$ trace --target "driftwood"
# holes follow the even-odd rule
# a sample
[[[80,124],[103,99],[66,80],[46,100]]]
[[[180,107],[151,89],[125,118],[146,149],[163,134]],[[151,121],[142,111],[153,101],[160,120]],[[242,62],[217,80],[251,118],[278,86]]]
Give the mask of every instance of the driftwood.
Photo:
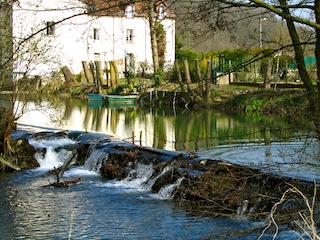
[[[0,157],[0,162],[6,166],[12,169],[19,171],[22,169],[20,168],[14,164],[9,162],[4,159],[5,158]]]
[[[74,184],[82,182],[84,178],[80,177],[80,178],[70,180],[55,182],[51,183],[50,181],[49,184],[42,187],[66,187],[71,185]]]
[[[54,168],[54,173],[56,174],[57,178],[57,182],[59,182],[59,180],[62,176],[64,172],[68,169],[69,165],[75,160],[76,160],[77,156],[78,156],[76,150],[73,150],[72,155],[66,160],[62,166],[58,168],[59,169]]]
[[[51,172],[54,173],[56,176],[56,182],[51,183],[49,180],[49,184],[44,186],[45,187],[53,186],[54,187],[62,187],[69,186],[69,185],[81,182],[83,179],[82,177],[75,179],[64,181],[60,181],[61,178],[63,174],[77,157],[78,155],[76,150],[73,150],[72,155],[66,160],[62,166],[58,168],[54,167],[53,171]]]

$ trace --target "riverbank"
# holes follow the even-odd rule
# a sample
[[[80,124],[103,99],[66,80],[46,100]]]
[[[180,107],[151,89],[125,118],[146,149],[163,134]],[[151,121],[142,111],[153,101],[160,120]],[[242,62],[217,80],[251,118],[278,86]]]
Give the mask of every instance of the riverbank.
[[[202,107],[213,108],[219,111],[224,111],[242,113],[274,114],[282,116],[290,116],[309,115],[308,101],[305,90],[299,85],[300,87],[293,88],[293,86],[277,88],[278,90],[261,88],[261,84],[235,84],[233,85],[211,85],[211,96],[209,102],[204,102],[200,105],[196,105],[195,107]],[[144,82],[140,84],[140,95],[143,99],[143,104],[155,106],[172,106],[172,97],[168,97],[168,95],[159,94],[150,101],[150,92],[162,92],[171,93],[171,95],[177,94],[176,105],[178,106],[192,108],[193,106],[189,104],[191,96],[189,92],[182,93],[179,84],[167,82],[155,87],[149,87],[152,85]],[[74,97],[86,99],[88,94],[95,90],[92,86],[82,85],[76,85],[71,87],[68,91],[62,90],[65,94],[70,94]],[[191,91],[198,91],[199,86],[195,84],[191,84]]]

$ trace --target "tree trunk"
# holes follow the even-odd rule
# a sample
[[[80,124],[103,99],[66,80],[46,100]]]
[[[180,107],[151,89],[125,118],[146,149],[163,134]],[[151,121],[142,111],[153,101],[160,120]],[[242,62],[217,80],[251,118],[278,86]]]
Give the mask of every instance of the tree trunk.
[[[67,86],[71,86],[75,81],[74,76],[71,72],[70,70],[67,66],[63,66],[61,69],[61,70],[63,74],[65,79],[65,83]]]
[[[295,53],[295,58],[300,76],[304,84],[308,94],[307,94],[310,106],[311,113],[317,130],[318,135],[320,136],[320,119],[319,98],[314,86],[313,87],[312,81],[309,74],[308,74],[304,60],[304,54],[300,39],[295,26],[293,20],[291,20],[291,14],[287,6],[287,0],[280,0],[280,7],[282,8],[289,32],[294,47]],[[316,0],[316,6],[315,12],[318,13],[317,19],[319,22],[319,4]],[[317,51],[319,51],[320,40],[317,38]],[[317,61],[319,59],[319,53],[316,52]],[[318,70],[320,70],[319,66],[320,62],[317,63]],[[317,30],[317,34],[320,32]],[[317,35],[319,39],[320,35]],[[319,81],[319,76],[318,79]]]
[[[85,75],[87,82],[87,83],[92,84],[94,83],[94,78],[91,72],[90,71],[88,64],[86,61],[82,61],[82,64]]]
[[[317,79],[318,97],[318,105],[320,105],[320,29],[317,28],[316,31],[316,47],[315,52],[317,72]],[[315,6],[314,11],[315,13],[316,23],[320,25],[320,2],[319,0],[315,0]],[[320,114],[319,112],[320,106],[318,106],[318,115],[317,117],[318,125],[316,124],[318,126],[320,126]],[[318,129],[318,135],[320,135],[320,127],[316,129]]]
[[[154,3],[152,0],[148,0],[147,3],[148,18],[150,30],[150,34],[151,46],[153,62],[154,73],[156,73],[158,71],[159,67],[159,59],[158,48],[156,32],[156,20],[154,10]]]
[[[269,59],[267,63],[265,75],[264,80],[264,86],[266,89],[270,89],[271,87],[271,83],[270,85],[272,73],[272,59]]]
[[[116,62],[114,61],[112,61],[110,62],[111,66],[111,71],[114,79],[110,80],[114,82],[113,83],[112,87],[118,86],[119,84],[119,74]]]

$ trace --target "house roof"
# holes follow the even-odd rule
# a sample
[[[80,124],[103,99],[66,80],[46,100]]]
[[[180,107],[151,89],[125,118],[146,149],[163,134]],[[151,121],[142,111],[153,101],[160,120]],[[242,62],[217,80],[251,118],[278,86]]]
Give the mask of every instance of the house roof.
[[[83,0],[83,2],[87,5],[91,15],[100,16],[125,16],[125,10],[127,6],[134,6],[134,16],[139,17],[145,17],[147,14],[147,10],[144,2],[140,1],[124,0]],[[162,5],[165,9],[166,15],[166,17],[173,18],[175,17],[175,15],[166,2],[162,0],[160,1],[155,2],[154,7],[154,11],[156,11],[157,7]]]

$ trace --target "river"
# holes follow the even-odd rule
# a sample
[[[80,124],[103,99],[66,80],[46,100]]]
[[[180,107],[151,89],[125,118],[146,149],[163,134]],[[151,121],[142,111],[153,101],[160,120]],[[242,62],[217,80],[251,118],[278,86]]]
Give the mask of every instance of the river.
[[[98,173],[83,166],[73,168],[65,173],[65,177],[85,177],[83,182],[68,188],[45,188],[41,186],[48,184],[48,177],[44,174],[55,166],[59,166],[64,156],[48,150],[44,156],[37,156],[40,167],[36,169],[9,174],[0,173],[0,239],[209,239],[221,239],[231,233],[258,226],[262,222],[252,222],[241,216],[231,219],[211,218],[194,216],[173,204],[171,200],[161,196],[156,196],[143,187],[143,173],[140,181],[105,181]],[[199,155],[241,164],[277,174],[320,181],[320,167],[318,162],[319,146],[318,142],[312,138],[305,137],[308,133],[303,128],[293,128],[282,118],[269,118],[251,115],[230,115],[206,109],[191,110],[187,109],[159,109],[130,106],[111,108],[99,103],[89,103],[85,100],[56,98],[44,100],[26,98],[17,102],[15,108],[22,114],[18,121],[19,129],[35,131],[60,130],[77,130],[109,135],[116,139],[132,142],[139,145],[175,151],[196,151]],[[297,233],[284,228],[279,234],[277,239],[297,239]],[[257,239],[261,233],[261,229],[252,233],[228,238],[229,239]],[[64,140],[47,141],[48,146],[69,144]],[[272,235],[265,234],[261,239],[271,239]],[[274,122],[274,128],[270,128],[269,122]],[[45,143],[34,141],[34,145]],[[2,97],[2,104],[8,104]],[[147,169],[142,168],[140,172],[144,173]]]

